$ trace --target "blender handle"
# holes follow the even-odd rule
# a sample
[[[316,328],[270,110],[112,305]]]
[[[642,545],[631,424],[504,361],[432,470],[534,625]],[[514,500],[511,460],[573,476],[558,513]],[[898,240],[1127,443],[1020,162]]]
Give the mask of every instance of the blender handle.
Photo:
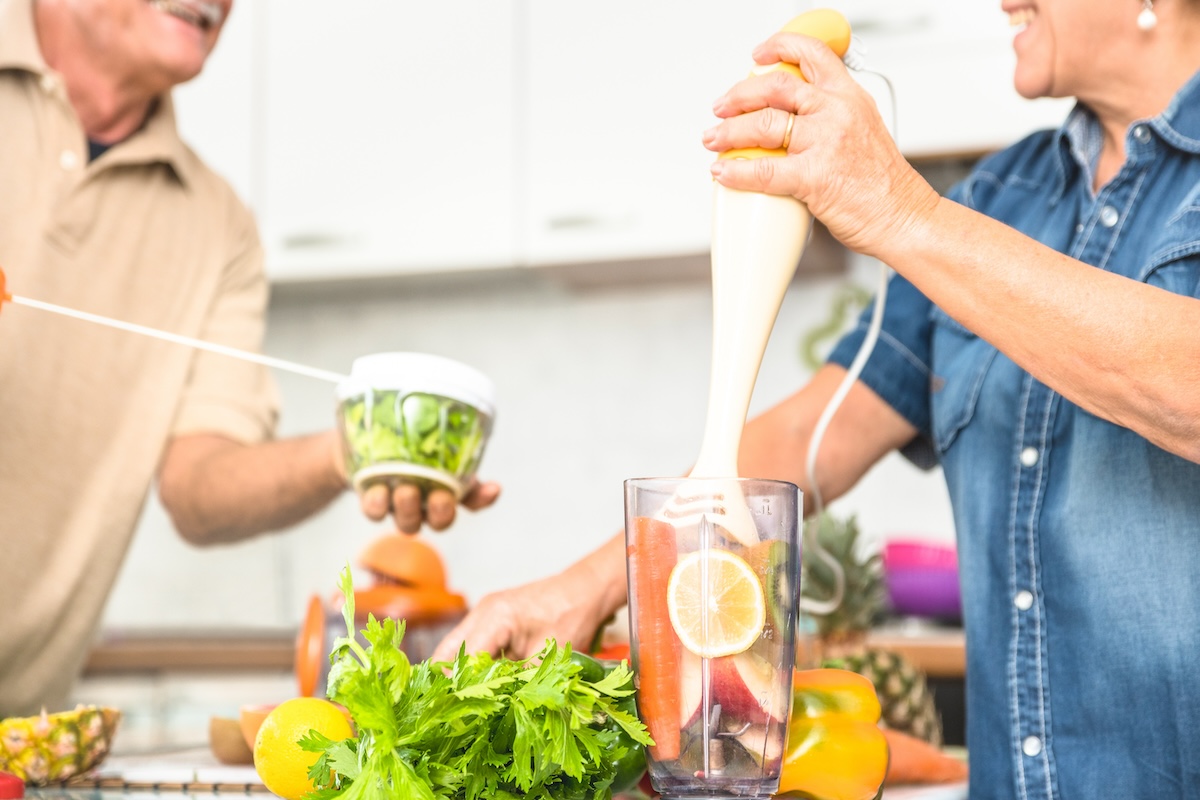
[[[839,58],[846,59],[851,47],[853,37],[849,21],[840,13],[832,9],[822,8],[808,11],[795,17],[783,26],[780,31],[808,36],[823,41]],[[738,158],[745,159],[787,155],[787,150],[782,148],[769,148],[751,147],[728,150],[720,155],[720,159]],[[804,80],[808,80],[797,65],[786,62],[777,62],[769,65],[759,65],[751,70],[751,75],[760,75],[775,71],[786,71]]]

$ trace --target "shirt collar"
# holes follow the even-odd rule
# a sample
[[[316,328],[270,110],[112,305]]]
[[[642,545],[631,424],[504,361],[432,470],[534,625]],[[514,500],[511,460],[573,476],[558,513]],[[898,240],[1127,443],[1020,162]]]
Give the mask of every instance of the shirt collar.
[[[1059,186],[1056,196],[1061,197],[1074,169],[1082,170],[1090,182],[1103,142],[1101,127],[1097,118],[1084,104],[1077,103],[1056,134],[1059,150]],[[1146,120],[1138,120],[1130,125],[1130,129],[1139,124],[1145,124],[1153,130],[1169,145],[1188,153],[1200,154],[1200,72],[1197,72],[1181,87],[1163,112]]]
[[[1200,154],[1200,72],[1197,72],[1176,94],[1164,112],[1150,121],[1151,126],[1168,142],[1179,149],[1195,154]]]
[[[37,41],[33,13],[33,0],[0,0],[0,70],[13,69],[23,70],[40,75],[50,72],[41,55]]]
[[[185,186],[190,184],[195,176],[197,160],[178,135],[172,99],[169,93],[159,98],[142,127],[126,139],[114,145],[104,156],[104,164],[146,164],[161,163],[167,165]],[[43,58],[38,44],[34,19],[33,0],[0,0],[0,71],[13,70],[27,72],[39,77],[56,75]]]
[[[172,96],[168,93],[160,97],[142,127],[128,138],[112,146],[103,156],[106,164],[145,164],[162,163],[169,167],[186,187],[194,181],[198,160],[180,138],[177,129]]]
[[[1074,173],[1081,170],[1087,178],[1089,185],[1103,142],[1101,126],[1092,112],[1084,105],[1077,102],[1056,134],[1059,150],[1059,184],[1056,196],[1061,197]]]

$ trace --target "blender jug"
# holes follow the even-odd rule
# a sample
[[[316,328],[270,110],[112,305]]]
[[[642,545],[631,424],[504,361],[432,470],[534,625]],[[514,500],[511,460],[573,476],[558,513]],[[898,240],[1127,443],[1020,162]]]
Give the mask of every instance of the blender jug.
[[[799,583],[799,490],[792,484],[768,479],[632,479],[624,482],[632,658],[638,689],[639,712],[656,744],[648,749],[648,766],[654,788],[666,798],[768,797],[777,791],[791,705]],[[720,524],[720,513],[711,512],[710,499],[728,488],[735,481],[754,523],[754,536],[733,538]],[[702,498],[704,510],[689,513],[680,498]]]

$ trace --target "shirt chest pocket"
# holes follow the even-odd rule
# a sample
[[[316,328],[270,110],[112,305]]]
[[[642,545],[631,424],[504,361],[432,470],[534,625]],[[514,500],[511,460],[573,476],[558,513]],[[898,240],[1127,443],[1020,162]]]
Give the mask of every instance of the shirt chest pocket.
[[[1200,297],[1200,237],[1196,232],[1200,227],[1200,208],[1193,208],[1184,213],[1181,219],[1186,225],[1172,225],[1171,227],[1190,228],[1190,236],[1186,235],[1165,242],[1155,250],[1154,254],[1139,274],[1139,280],[1177,294],[1192,297]]]
[[[997,352],[995,348],[944,313],[940,308],[933,306],[930,315],[932,343],[931,356],[933,371],[931,391],[931,413],[933,440],[939,455],[943,454],[952,446],[958,435],[971,421],[974,416],[985,378]]]

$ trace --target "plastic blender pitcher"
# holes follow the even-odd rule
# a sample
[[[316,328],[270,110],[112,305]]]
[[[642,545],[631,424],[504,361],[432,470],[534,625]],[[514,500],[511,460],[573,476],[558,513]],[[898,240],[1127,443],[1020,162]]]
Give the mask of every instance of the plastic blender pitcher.
[[[742,479],[644,478],[625,481],[626,532],[632,660],[638,687],[639,713],[656,744],[648,749],[648,766],[654,788],[666,799],[699,798],[770,797],[778,788],[791,704],[800,568],[799,519],[800,493],[795,485],[781,481]],[[673,518],[668,506],[690,496],[709,498],[733,481],[749,507],[758,539],[749,541],[734,539],[707,514],[681,514]]]

